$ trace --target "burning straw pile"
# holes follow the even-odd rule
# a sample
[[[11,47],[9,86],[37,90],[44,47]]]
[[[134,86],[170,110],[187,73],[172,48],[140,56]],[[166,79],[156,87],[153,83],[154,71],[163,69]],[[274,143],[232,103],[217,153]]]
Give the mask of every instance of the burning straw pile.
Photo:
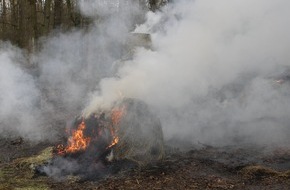
[[[112,165],[125,160],[138,165],[145,165],[152,162],[155,162],[163,158],[164,154],[163,134],[160,121],[150,110],[145,103],[135,99],[124,99],[117,102],[108,110],[103,110],[92,114],[86,118],[80,117],[76,119],[72,128],[67,130],[68,134],[68,138],[66,144],[57,145],[54,149],[54,157],[49,165],[38,169],[48,175],[80,175],[94,175],[97,173],[102,174],[109,172],[107,169]]]

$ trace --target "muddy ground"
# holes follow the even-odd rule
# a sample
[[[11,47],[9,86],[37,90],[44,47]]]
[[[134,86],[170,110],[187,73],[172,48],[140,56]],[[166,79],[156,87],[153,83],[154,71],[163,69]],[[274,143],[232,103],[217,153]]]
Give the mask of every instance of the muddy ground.
[[[203,145],[187,147],[185,151],[171,145],[167,145],[165,159],[157,163],[142,167],[134,167],[130,169],[123,169],[119,172],[108,175],[102,179],[91,179],[87,180],[81,179],[75,176],[71,176],[61,180],[35,174],[34,170],[35,166],[41,164],[51,157],[52,144],[48,143],[34,144],[27,142],[20,138],[8,139],[0,139],[0,189],[87,189],[204,189],[275,189],[279,190],[284,189],[290,189],[290,148],[284,147],[268,148],[270,147],[255,147],[250,145],[222,147],[214,147]]]

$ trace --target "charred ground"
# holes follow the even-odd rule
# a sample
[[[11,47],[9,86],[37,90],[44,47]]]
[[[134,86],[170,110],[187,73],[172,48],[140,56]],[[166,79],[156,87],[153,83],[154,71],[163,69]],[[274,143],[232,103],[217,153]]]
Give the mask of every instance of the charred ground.
[[[129,169],[124,168],[101,179],[95,180],[94,179],[82,180],[74,176],[71,176],[59,181],[55,179],[44,176],[36,175],[33,169],[33,165],[45,161],[51,152],[51,144],[47,143],[39,144],[32,144],[22,140],[16,143],[14,139],[1,139],[1,151],[0,180],[1,182],[0,189],[95,189],[289,189],[290,183],[290,149],[286,147],[277,148],[255,147],[249,145],[221,147],[214,147],[203,145],[193,146],[184,150],[171,146],[172,142],[166,142],[166,157],[161,161],[141,167],[132,167]]]

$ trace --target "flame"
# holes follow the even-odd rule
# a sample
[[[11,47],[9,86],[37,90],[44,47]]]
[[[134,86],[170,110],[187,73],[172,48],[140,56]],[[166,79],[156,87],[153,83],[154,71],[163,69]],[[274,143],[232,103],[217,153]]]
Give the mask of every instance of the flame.
[[[118,143],[119,141],[119,137],[118,136],[114,134],[113,136],[112,134],[113,138],[113,139],[111,143],[107,148],[107,149],[112,147]]]
[[[77,130],[73,130],[72,132],[72,136],[68,139],[68,143],[67,147],[63,147],[63,145],[58,145],[57,148],[59,150],[58,153],[59,154],[71,153],[86,149],[90,142],[90,138],[84,136],[84,131],[86,127],[84,120],[82,120],[82,121],[78,126]]]
[[[64,155],[68,153],[72,153],[82,151],[86,149],[91,142],[91,137],[85,137],[84,132],[86,128],[86,124],[83,118],[82,121],[78,126],[76,130],[72,130],[71,135],[68,140],[67,145],[68,146],[65,146],[61,144],[56,146],[57,154],[60,155]],[[107,124],[103,124],[108,130],[109,128],[110,134],[112,139],[109,144],[106,148],[107,149],[111,148],[119,142],[119,138],[117,134],[119,129],[119,125],[122,118],[125,112],[125,107],[120,107],[122,108],[115,108],[111,110],[111,124],[105,125]],[[102,137],[102,130],[96,130],[98,131],[96,134],[94,128],[92,133],[98,137]],[[94,117],[98,117],[96,114]]]
[[[121,107],[123,108],[114,108],[111,113],[112,125],[110,128],[110,131],[113,139],[109,146],[108,145],[107,149],[112,147],[118,143],[119,141],[119,137],[117,135],[117,131],[118,133],[119,126],[121,119],[123,116],[125,112],[125,107]]]

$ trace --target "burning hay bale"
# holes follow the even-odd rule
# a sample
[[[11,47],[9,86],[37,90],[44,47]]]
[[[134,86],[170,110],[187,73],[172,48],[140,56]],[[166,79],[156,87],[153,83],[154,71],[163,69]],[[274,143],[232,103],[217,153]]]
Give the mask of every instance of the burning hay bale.
[[[68,136],[67,143],[58,145],[53,149],[54,157],[48,166],[38,168],[38,172],[53,176],[74,175],[80,175],[92,177],[100,177],[109,172],[108,168],[117,163],[121,163],[125,160],[136,165],[145,165],[151,162],[157,161],[163,158],[164,154],[163,134],[160,121],[150,110],[145,103],[135,99],[123,99],[122,101],[116,102],[112,108],[108,110],[103,110],[92,114],[88,117],[78,117],[72,127],[68,131]]]
[[[145,103],[135,99],[125,99],[116,103],[111,110],[92,114],[87,118],[78,118],[73,126],[77,129],[71,129],[72,133],[68,140],[68,144],[64,148],[63,144],[57,147],[57,154],[62,155],[74,154],[76,153],[93,152],[94,155],[99,154],[101,159],[105,156],[113,155],[115,160],[127,159],[136,161],[140,164],[144,164],[161,159],[164,155],[163,144],[163,135],[160,121],[149,109]]]

